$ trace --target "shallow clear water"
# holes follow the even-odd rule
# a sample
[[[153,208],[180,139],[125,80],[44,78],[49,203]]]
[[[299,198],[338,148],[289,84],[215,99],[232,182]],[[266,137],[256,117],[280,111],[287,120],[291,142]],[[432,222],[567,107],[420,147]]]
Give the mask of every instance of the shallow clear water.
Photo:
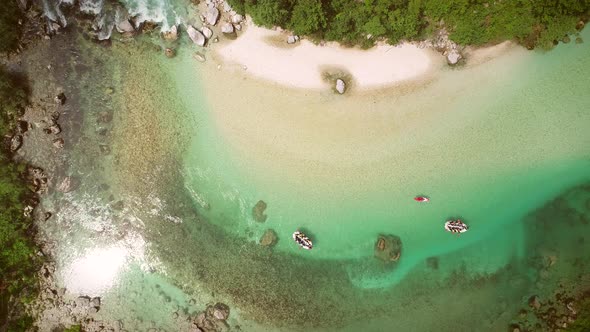
[[[562,46],[548,55],[515,49],[481,66],[445,71],[424,86],[407,93],[393,87],[382,91],[341,97],[325,92],[291,90],[248,78],[238,79],[242,74],[203,71],[207,106],[192,99],[185,100],[199,124],[185,159],[187,189],[192,192],[197,206],[209,206],[200,211],[229,232],[255,241],[265,229],[272,228],[280,235],[277,249],[308,258],[334,259],[371,258],[378,233],[392,233],[402,237],[404,251],[398,267],[389,273],[376,276],[351,267],[350,277],[355,285],[363,287],[382,287],[398,282],[415,265],[427,258],[455,251],[477,243],[476,249],[461,254],[473,271],[491,272],[505,265],[516,253],[523,254],[521,244],[526,237],[517,225],[525,215],[573,185],[590,179],[589,169],[590,117],[586,110],[590,102],[588,83],[590,60],[587,44]],[[296,228],[307,229],[317,244],[312,252],[299,251],[289,238]],[[458,239],[442,229],[444,220],[459,215],[471,226],[470,232]],[[183,63],[175,76],[184,90],[189,90],[195,75],[190,63]],[[253,221],[251,209],[260,198],[268,203],[268,220],[262,225]],[[417,194],[426,194],[433,200],[427,204],[417,204],[411,199]]]

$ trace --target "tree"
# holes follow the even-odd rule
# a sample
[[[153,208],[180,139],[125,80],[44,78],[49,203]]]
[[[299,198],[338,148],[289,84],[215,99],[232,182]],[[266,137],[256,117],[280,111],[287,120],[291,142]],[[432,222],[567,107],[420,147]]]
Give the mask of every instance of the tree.
[[[299,0],[295,6],[294,6],[290,23],[290,27],[296,34],[308,35],[320,32],[320,29],[325,28],[327,24],[320,0]]]
[[[254,2],[247,1],[245,4],[246,11],[251,15],[254,22],[259,25],[267,27],[280,26],[285,26],[289,18],[290,2],[279,0],[259,0]]]
[[[23,17],[22,13],[17,5],[17,1],[11,0],[0,1],[0,53],[9,52],[15,50],[18,45],[18,43],[21,31],[19,21],[22,21]]]

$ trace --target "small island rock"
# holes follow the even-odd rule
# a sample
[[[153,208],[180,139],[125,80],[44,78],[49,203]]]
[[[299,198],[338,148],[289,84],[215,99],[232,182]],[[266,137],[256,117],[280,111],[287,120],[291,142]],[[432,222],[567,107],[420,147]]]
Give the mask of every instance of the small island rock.
[[[375,257],[385,262],[394,262],[400,259],[402,248],[402,244],[401,240],[398,236],[394,235],[379,235],[378,239],[375,245]]]
[[[265,209],[267,208],[267,204],[263,201],[259,200],[253,208],[252,212],[254,220],[261,223],[266,221],[267,217],[268,216],[264,214]]]

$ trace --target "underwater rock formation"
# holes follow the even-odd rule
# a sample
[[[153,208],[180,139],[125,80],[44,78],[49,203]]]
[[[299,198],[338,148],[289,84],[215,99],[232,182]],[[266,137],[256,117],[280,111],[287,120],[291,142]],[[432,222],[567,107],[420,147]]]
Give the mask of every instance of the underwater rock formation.
[[[398,236],[394,235],[379,235],[378,239],[375,245],[375,257],[382,261],[387,262],[393,262],[398,261],[401,255],[402,248],[402,244],[401,240]]]

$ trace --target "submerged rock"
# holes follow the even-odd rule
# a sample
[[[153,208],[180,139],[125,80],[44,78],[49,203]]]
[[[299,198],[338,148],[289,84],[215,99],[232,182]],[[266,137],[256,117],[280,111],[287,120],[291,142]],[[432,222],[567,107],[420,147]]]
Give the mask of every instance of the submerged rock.
[[[267,205],[264,201],[260,200],[259,200],[253,208],[252,212],[254,220],[261,223],[266,221],[267,217],[264,213],[267,207]]]
[[[379,235],[378,239],[375,245],[375,257],[385,262],[394,262],[400,259],[402,249],[402,244],[401,240],[398,236],[394,235]]]
[[[58,138],[53,141],[53,146],[59,149],[63,148],[65,143],[63,138]]]
[[[200,62],[205,62],[206,60],[206,58],[204,54],[197,52],[195,52],[193,56],[193,58]]]
[[[204,46],[206,41],[204,35],[193,27],[189,25],[187,29],[187,33],[188,33],[190,39],[196,44],[200,46]]]
[[[64,93],[62,92],[55,96],[55,98],[54,99],[57,104],[61,105],[65,104],[66,100],[66,97]]]
[[[439,266],[439,259],[436,257],[428,257],[426,260],[427,266],[432,269],[434,270],[438,270]]]
[[[215,332],[227,330],[227,323],[226,321],[229,317],[230,312],[230,308],[225,304],[221,303],[217,303],[214,305],[210,305],[202,312],[198,313],[193,322],[194,326],[192,331],[196,331]]]
[[[35,167],[28,167],[28,173],[27,177],[33,185],[33,191],[37,193],[41,194],[46,192],[48,188],[48,180],[46,175],[43,169]]]
[[[77,179],[71,176],[66,176],[57,187],[57,190],[61,192],[66,193],[70,192],[76,189],[79,185],[79,183]]]
[[[166,57],[171,58],[173,58],[176,54],[175,50],[171,48],[166,48],[164,52],[166,56]]]
[[[19,120],[17,123],[17,129],[19,133],[23,134],[28,131],[29,127],[29,123],[28,122],[23,120]]]
[[[10,151],[13,152],[17,151],[22,145],[23,143],[23,137],[20,135],[15,135],[11,138],[10,145]]]
[[[100,123],[109,123],[111,122],[113,118],[113,114],[111,112],[107,111],[101,111],[98,113],[97,120]]]
[[[61,131],[61,127],[57,124],[55,123],[51,125],[48,128],[44,129],[44,132],[47,134],[53,134],[55,135],[60,133]]]
[[[214,317],[219,320],[226,320],[229,316],[230,312],[230,308],[226,305],[222,303],[216,303],[213,307],[213,317]]]
[[[337,79],[336,82],[335,88],[338,93],[343,94],[345,94],[344,93],[346,89],[345,82],[341,79]]]
[[[271,229],[267,229],[260,239],[259,241],[260,245],[267,247],[271,247],[275,245],[278,239],[277,235],[275,231]]]
[[[538,296],[534,295],[529,298],[528,303],[531,308],[538,309],[541,307],[541,304]]]

